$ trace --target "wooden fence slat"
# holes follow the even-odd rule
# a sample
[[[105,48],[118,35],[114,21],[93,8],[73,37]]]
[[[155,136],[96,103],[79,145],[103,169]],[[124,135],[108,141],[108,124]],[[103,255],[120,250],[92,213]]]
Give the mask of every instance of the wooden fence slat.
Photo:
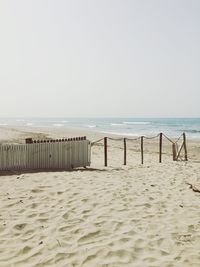
[[[67,154],[68,163],[68,165],[69,163],[68,168],[71,168],[72,162],[72,143],[70,140]]]

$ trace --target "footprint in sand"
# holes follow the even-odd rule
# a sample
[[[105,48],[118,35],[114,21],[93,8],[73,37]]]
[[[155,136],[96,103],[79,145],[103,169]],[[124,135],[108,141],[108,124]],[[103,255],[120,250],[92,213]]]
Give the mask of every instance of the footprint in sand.
[[[69,217],[69,212],[67,212],[63,214],[62,216],[66,221]]]
[[[39,189],[35,188],[37,189],[32,189],[31,192],[34,193],[40,193],[44,191],[44,190]]]
[[[26,254],[30,251],[31,251],[32,247],[28,246],[27,246],[23,247],[23,248],[19,250],[18,255],[20,255],[23,254],[21,255]]]
[[[97,231],[89,232],[89,233],[82,236],[78,241],[78,242],[83,243],[88,242],[86,241],[91,241],[92,239],[97,237],[100,233],[102,231],[98,230],[95,230]]]
[[[13,227],[17,230],[22,230],[28,225],[25,223],[21,223],[23,224],[18,224]]]

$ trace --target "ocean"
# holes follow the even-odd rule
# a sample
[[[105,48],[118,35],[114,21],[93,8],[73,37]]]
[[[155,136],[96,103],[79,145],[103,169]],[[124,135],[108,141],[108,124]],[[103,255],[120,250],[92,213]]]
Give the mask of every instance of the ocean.
[[[136,136],[140,135],[151,136],[162,132],[166,134],[171,137],[179,137],[184,131],[188,138],[200,138],[200,118],[0,118],[0,126],[24,126],[31,127],[52,127],[61,128],[59,127],[69,128],[71,127],[76,128],[106,133],[110,133],[118,135]]]

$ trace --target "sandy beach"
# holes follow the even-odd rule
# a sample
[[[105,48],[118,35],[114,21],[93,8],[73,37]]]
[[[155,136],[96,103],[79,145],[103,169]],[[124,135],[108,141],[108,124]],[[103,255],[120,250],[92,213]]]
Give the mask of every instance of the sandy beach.
[[[171,267],[175,266],[186,267],[191,266],[196,267],[200,266],[200,193],[192,191],[191,185],[198,185],[200,178],[200,140],[188,140],[188,162],[183,161],[173,162],[170,143],[164,143],[163,163],[158,163],[158,141],[146,140],[145,147],[144,165],[140,165],[140,143],[127,142],[128,153],[126,166],[123,165],[123,143],[119,141],[109,141],[108,154],[108,167],[104,167],[103,150],[102,142],[92,147],[92,163],[89,169],[78,169],[73,171],[26,173],[9,173],[0,175],[0,267],[36,267],[49,266],[70,267],[74,266],[109,267]],[[25,127],[0,127],[0,142],[23,143],[26,137],[41,138],[52,137],[56,138],[88,135],[88,140],[95,141],[104,135],[93,132],[85,132],[75,129],[48,129]]]

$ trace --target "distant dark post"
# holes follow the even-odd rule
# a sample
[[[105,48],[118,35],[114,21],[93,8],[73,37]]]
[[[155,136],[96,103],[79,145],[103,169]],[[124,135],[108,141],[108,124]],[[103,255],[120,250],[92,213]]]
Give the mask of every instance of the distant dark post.
[[[141,164],[145,163],[144,162],[144,136],[141,136]]]
[[[107,168],[107,137],[104,137],[104,164]]]
[[[163,162],[162,161],[162,135],[164,134],[160,133],[159,140],[159,163]]]
[[[188,161],[187,152],[186,139],[186,135],[187,134],[183,133],[183,141],[184,145],[185,157],[185,161]]]
[[[127,159],[126,154],[126,138],[124,138],[124,165],[126,165],[126,157]]]
[[[177,159],[177,155],[176,146],[174,142],[172,145],[173,161],[176,161]]]

